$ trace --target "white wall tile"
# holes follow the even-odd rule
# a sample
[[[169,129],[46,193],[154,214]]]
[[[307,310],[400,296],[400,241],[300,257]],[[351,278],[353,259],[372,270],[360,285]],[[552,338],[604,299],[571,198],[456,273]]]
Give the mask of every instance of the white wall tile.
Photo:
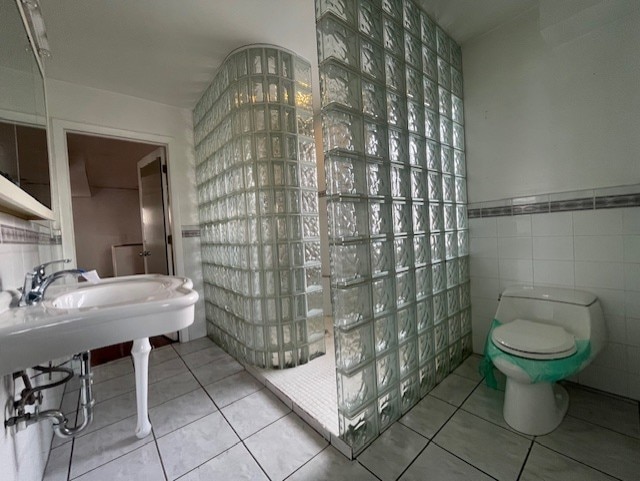
[[[497,238],[493,237],[493,238],[488,237],[486,238],[474,238],[470,239],[470,255],[475,256],[481,258],[498,258],[498,249]]]
[[[625,312],[628,317],[636,318],[640,318],[640,296],[638,296],[637,292],[631,291],[625,291],[625,302],[624,304],[625,308]]]
[[[640,292],[640,263],[624,263],[624,286],[625,290],[632,291]]]
[[[602,210],[592,210],[573,212],[573,221],[574,235],[618,235],[622,234],[622,211],[619,209],[604,209]]]
[[[574,260],[574,236],[541,236],[539,237],[533,237],[533,259],[548,260]]]
[[[532,215],[532,236],[573,236],[573,217],[572,212],[561,212],[557,213],[543,214]]]
[[[474,256],[470,256],[470,275],[473,277],[482,277],[499,278],[498,263],[497,258],[486,258]]]
[[[623,236],[624,250],[624,261],[627,262],[640,263],[640,235],[635,235],[631,236]]]
[[[574,236],[575,261],[594,261],[623,262],[623,245],[622,236]]]
[[[594,360],[593,363],[597,365],[619,370],[624,371],[627,369],[627,351],[626,346],[616,343],[608,342]]]
[[[629,376],[627,372],[600,366],[595,364],[591,364],[578,374],[578,378],[580,383],[594,388],[623,396],[629,396],[629,386],[628,382]]]
[[[491,299],[497,299],[500,293],[499,280],[495,278],[472,277],[470,281],[472,291],[474,292],[474,296],[482,298]]]
[[[532,237],[498,237],[498,257],[501,259],[532,259]]]
[[[640,318],[627,317],[626,320],[626,325],[627,341],[629,345],[640,347]]]
[[[606,319],[607,317],[614,316],[625,316],[625,291],[623,290],[610,289],[598,287],[589,287],[587,290],[597,296],[600,301]]]
[[[574,263],[571,261],[559,261],[533,260],[534,284],[555,285],[570,287],[574,287]]]
[[[506,281],[513,281],[510,283],[530,285],[533,283],[533,261],[529,259],[499,259],[499,269],[500,279]]]
[[[637,375],[640,375],[640,347],[636,346],[627,346],[626,352],[628,359],[629,373]]]
[[[496,217],[492,217],[490,218],[473,218],[469,219],[469,235],[471,238],[480,237],[497,237]]]
[[[484,348],[486,337],[493,319],[494,319],[497,308],[497,298],[493,301],[488,299],[472,297],[472,335],[473,351],[480,354],[484,353]]]
[[[640,399],[640,375],[629,374],[629,397],[636,399]]]
[[[607,330],[607,335],[610,342],[622,344],[628,344],[629,342],[627,331],[627,323],[624,315],[605,313],[603,307],[603,312],[605,316],[605,323]]]
[[[580,261],[575,263],[575,275],[577,287],[599,287],[611,289],[624,289],[624,265],[621,263],[599,262],[584,262]]]
[[[497,217],[497,231],[499,237],[513,237],[530,236],[532,231],[531,226],[531,215],[519,215],[515,216]]]
[[[628,235],[640,235],[640,208],[635,207],[633,208],[629,208],[621,209],[623,218],[623,234]]]

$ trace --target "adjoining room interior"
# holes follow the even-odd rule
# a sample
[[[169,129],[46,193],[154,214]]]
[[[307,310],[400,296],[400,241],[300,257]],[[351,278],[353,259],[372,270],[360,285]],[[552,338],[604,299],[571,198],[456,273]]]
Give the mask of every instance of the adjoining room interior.
[[[260,0],[176,2],[149,0],[115,6],[106,0],[27,2],[0,0],[1,12],[21,9],[43,17],[47,35],[27,22],[35,52],[28,68],[0,67],[0,82],[17,93],[0,101],[0,283],[4,290],[24,285],[24,273],[45,262],[71,257],[73,266],[94,269],[104,278],[151,272],[142,227],[138,172],[152,164],[164,207],[152,225],[164,227],[167,274],[184,279],[198,295],[191,324],[180,331],[180,339],[160,338],[149,354],[148,411],[153,434],[136,438],[131,434],[141,411],[129,343],[116,347],[118,359],[92,369],[96,402],[93,423],[73,439],[54,436],[49,423],[40,422],[22,431],[8,427],[0,441],[0,455],[11,480],[73,480],[150,477],[154,479],[368,480],[469,479],[633,479],[640,470],[640,233],[640,4],[635,0],[479,0],[473,3],[438,0]],[[47,139],[26,143],[48,157],[50,169],[24,172],[14,162],[19,129],[41,129],[46,124]],[[80,381],[47,391],[41,408],[57,409],[80,423],[86,418]],[[5,372],[0,402],[17,398],[22,381]],[[16,115],[18,99],[34,97],[40,110]],[[17,53],[22,21],[7,44]],[[45,379],[37,370],[26,370],[38,384]]]

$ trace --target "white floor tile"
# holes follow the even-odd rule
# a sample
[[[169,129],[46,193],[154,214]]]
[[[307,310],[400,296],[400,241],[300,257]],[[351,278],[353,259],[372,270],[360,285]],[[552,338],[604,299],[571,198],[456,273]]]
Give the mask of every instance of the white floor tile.
[[[181,375],[176,376],[160,381],[149,386],[148,397],[149,407],[153,407],[198,389],[200,385],[192,374],[188,372]]]
[[[327,441],[309,427],[295,414],[291,413],[245,440],[245,444],[272,481],[280,481],[284,479],[312,458],[328,445]]]
[[[100,403],[131,391],[135,391],[135,376],[133,372],[125,375],[110,379],[106,381],[94,385],[92,389],[96,403]]]
[[[253,458],[243,445],[240,442],[228,450],[220,454],[211,460],[180,478],[180,481],[200,481],[213,480],[236,481],[269,481],[267,477]]]
[[[343,481],[376,481],[378,478],[365,469],[358,461],[348,459],[344,456],[332,446],[329,446],[291,475],[286,481],[301,481],[320,480]]]
[[[427,444],[428,440],[399,423],[395,423],[379,437],[358,457],[358,461],[383,481],[389,481],[396,480],[401,474],[418,455]]]
[[[192,371],[194,375],[202,385],[207,385],[225,378],[226,377],[244,370],[243,366],[229,356],[229,358],[225,358],[220,361],[206,364],[197,368]]]
[[[81,437],[85,435],[134,415],[137,411],[136,396],[135,390],[94,405],[93,413],[93,423],[79,436]],[[82,412],[80,412],[78,417],[82,417]]]
[[[286,415],[291,410],[274,395],[266,389],[262,389],[229,405],[221,410],[226,419],[239,436],[243,440],[266,426],[276,421]]]
[[[441,447],[492,476],[505,481],[515,481],[523,464],[531,442],[525,438],[461,410],[459,410],[435,437],[434,442]]]
[[[222,349],[216,345],[182,356],[182,358],[185,363],[190,369],[194,369],[203,365],[221,360],[227,360],[234,359]]]
[[[160,438],[157,442],[168,478],[173,480],[213,458],[238,442],[238,438],[218,411]]]
[[[185,343],[175,343],[171,345],[179,355],[184,356],[193,352],[210,347],[215,345],[213,341],[207,337],[204,337]]]
[[[92,368],[93,380],[94,385],[126,374],[132,373],[134,369],[132,360],[130,356],[121,359],[97,366]]]
[[[158,439],[167,434],[208,415],[218,410],[202,388],[196,390],[161,404],[149,410],[149,417],[152,424],[155,435]]]
[[[469,464],[465,462],[436,445],[431,443],[417,458],[400,478],[400,481],[423,481],[427,479],[433,480],[452,481],[489,481],[493,479]]]
[[[176,358],[159,364],[149,366],[148,371],[149,385],[178,375],[185,374],[188,372],[188,368],[180,358]]]
[[[454,372],[454,374],[470,379],[474,381],[479,381],[483,379],[483,375],[479,371],[479,367],[482,357],[477,355],[472,355],[463,361],[463,362]]]
[[[538,444],[534,443],[519,481],[564,481],[568,480],[593,481],[606,481],[615,479],[569,458],[565,457]]]
[[[264,388],[262,384],[246,371],[242,371],[237,374],[228,377],[212,384],[205,386],[205,389],[212,398],[218,407],[222,408],[246,396]]]
[[[428,395],[423,399],[398,421],[399,422],[426,437],[431,438],[446,422],[453,414],[456,408],[450,404],[445,402],[430,395]]]
[[[439,384],[432,390],[429,394],[444,401],[456,406],[460,406],[474,389],[478,385],[479,381],[473,381],[467,378],[459,376],[455,374],[450,374]]]
[[[69,468],[72,449],[72,443],[69,442],[57,448],[51,450],[42,481],[66,481],[68,477]]]
[[[174,359],[178,356],[177,352],[173,349],[172,345],[167,345],[162,347],[152,349],[149,355],[149,365],[160,364],[169,360]]]
[[[165,479],[164,473],[155,443],[150,443],[131,452],[81,476],[75,479],[78,481],[122,481],[128,480],[143,481],[156,481]]]
[[[629,437],[572,417],[568,415],[559,427],[553,432],[545,436],[537,437],[536,441],[542,445],[592,467],[624,480],[637,480],[640,472],[640,439]]]

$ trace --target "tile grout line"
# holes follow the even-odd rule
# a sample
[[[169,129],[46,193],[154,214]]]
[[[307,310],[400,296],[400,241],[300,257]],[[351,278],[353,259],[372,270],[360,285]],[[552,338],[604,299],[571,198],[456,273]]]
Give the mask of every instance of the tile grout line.
[[[516,479],[516,481],[520,481],[521,478],[529,458],[532,449],[535,442],[535,436],[531,441],[528,449]]]
[[[156,436],[155,431],[152,425],[152,433],[154,440],[154,444],[159,457],[161,467],[163,471],[165,478],[165,480],[169,480],[168,476],[162,457],[157,440],[158,439]]]

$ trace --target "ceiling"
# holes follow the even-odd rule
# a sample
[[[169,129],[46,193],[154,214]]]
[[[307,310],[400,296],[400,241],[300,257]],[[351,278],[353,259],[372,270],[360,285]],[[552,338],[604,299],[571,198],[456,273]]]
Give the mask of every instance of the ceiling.
[[[273,43],[292,50],[311,61],[312,65],[317,64],[314,7],[314,0],[42,0],[41,5],[53,57],[46,62],[47,77],[191,109],[212,79],[217,68],[231,50],[251,43]],[[421,4],[460,44],[486,32],[537,4],[539,0],[418,0]]]

